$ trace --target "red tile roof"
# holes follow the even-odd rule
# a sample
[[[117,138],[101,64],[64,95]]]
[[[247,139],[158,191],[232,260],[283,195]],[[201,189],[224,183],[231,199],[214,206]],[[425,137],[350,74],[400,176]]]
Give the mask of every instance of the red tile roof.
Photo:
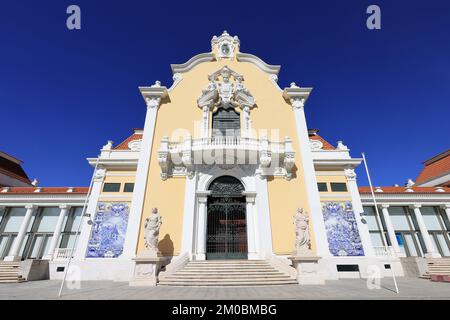
[[[374,191],[378,188],[379,188],[384,191],[383,192],[385,195],[386,193],[393,194],[415,193],[428,194],[432,193],[435,194],[441,194],[450,193],[450,188],[446,187],[440,187],[445,191],[443,192],[436,191],[437,187],[412,187],[413,192],[406,192],[407,188],[405,187],[374,187]],[[362,194],[366,194],[371,193],[370,188],[371,187],[365,186],[361,186],[358,191]],[[376,194],[382,192],[375,192]]]
[[[416,179],[416,183],[422,183],[433,178],[435,178],[450,172],[450,149],[422,163],[425,165],[425,166]]]
[[[141,133],[137,133],[135,132],[142,129],[134,129],[134,133],[127,138],[115,147],[114,146],[113,150],[129,150],[128,143],[134,140],[138,140],[142,139],[143,134]]]
[[[8,176],[12,178],[17,179],[26,183],[31,184],[29,178],[23,169],[21,165],[21,161],[5,153],[0,151],[0,173]]]
[[[77,194],[87,194],[88,190],[88,187],[73,187],[73,192],[68,192],[69,187],[40,187],[40,192],[35,192],[38,187],[4,187],[0,189],[0,195],[9,194],[29,194],[33,193],[40,194],[64,194],[68,193]],[[7,192],[3,192],[6,188]]]

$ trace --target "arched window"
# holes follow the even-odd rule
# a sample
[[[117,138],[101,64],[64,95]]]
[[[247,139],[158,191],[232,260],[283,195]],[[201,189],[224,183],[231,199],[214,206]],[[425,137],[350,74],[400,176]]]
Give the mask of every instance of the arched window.
[[[242,196],[242,193],[245,189],[243,185],[237,178],[230,176],[222,176],[217,178],[210,184],[209,189],[211,191],[211,195],[230,196],[236,197]]]
[[[222,108],[218,108],[218,110],[212,114],[212,130],[213,136],[240,136],[240,116],[238,112],[231,108],[227,109]]]

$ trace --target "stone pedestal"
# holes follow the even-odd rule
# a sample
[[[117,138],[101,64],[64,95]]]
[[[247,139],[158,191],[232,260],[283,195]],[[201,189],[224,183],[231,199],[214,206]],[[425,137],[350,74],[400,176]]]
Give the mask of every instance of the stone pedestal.
[[[288,258],[293,262],[294,267],[297,271],[297,280],[300,285],[322,285],[326,283],[322,275],[319,274],[319,267],[318,262],[320,259],[320,257],[312,256],[296,256]]]
[[[163,265],[167,258],[157,256],[153,255],[148,255],[142,254],[133,259],[135,263],[134,273],[132,278],[129,283],[130,286],[156,286],[158,281],[158,275],[162,265]]]

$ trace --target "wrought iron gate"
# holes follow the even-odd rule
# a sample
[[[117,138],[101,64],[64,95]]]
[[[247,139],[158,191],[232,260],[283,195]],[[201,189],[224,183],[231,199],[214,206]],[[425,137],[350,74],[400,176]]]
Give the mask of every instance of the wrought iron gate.
[[[247,259],[246,201],[244,197],[222,197],[212,196],[208,198],[207,223],[207,234],[206,259]]]

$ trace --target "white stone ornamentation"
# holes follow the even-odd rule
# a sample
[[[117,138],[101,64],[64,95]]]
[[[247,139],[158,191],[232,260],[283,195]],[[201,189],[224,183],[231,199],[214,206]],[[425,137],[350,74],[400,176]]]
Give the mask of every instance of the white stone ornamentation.
[[[214,36],[211,41],[212,52],[213,50],[214,52],[214,46],[218,47],[217,48],[217,52],[216,57],[220,59],[223,58],[233,58],[235,53],[239,47],[240,42],[238,37],[236,36],[233,37],[228,34],[227,31],[224,31],[221,36],[217,37],[218,36]]]
[[[338,141],[336,149],[339,150],[349,150],[347,146],[343,144],[343,141]]]
[[[321,141],[313,139],[310,139],[310,143],[311,149],[312,151],[317,150],[321,150],[323,147],[323,143]]]
[[[103,179],[105,177],[106,173],[106,169],[104,168],[99,168],[95,171],[94,178],[94,179],[99,180],[99,179]]]
[[[151,109],[158,108],[160,105],[161,101],[161,97],[157,96],[148,96],[150,97],[146,97],[146,99],[145,99],[147,107]]]
[[[307,100],[303,97],[295,96],[291,98],[290,97],[290,101],[293,109],[303,109],[306,101]],[[292,89],[292,86],[291,87]]]
[[[133,140],[128,143],[128,148],[132,151],[140,151],[141,147],[142,140],[140,139],[136,140]]]
[[[225,66],[209,76],[209,84],[202,92],[202,94],[197,101],[199,107],[202,108],[206,106],[210,108],[221,106],[226,109],[238,107],[242,109],[246,107],[253,108],[256,102],[253,97],[243,84],[243,76]]]
[[[356,178],[356,174],[354,169],[348,168],[346,169],[344,169],[344,173],[347,179],[350,180],[355,180]]]

